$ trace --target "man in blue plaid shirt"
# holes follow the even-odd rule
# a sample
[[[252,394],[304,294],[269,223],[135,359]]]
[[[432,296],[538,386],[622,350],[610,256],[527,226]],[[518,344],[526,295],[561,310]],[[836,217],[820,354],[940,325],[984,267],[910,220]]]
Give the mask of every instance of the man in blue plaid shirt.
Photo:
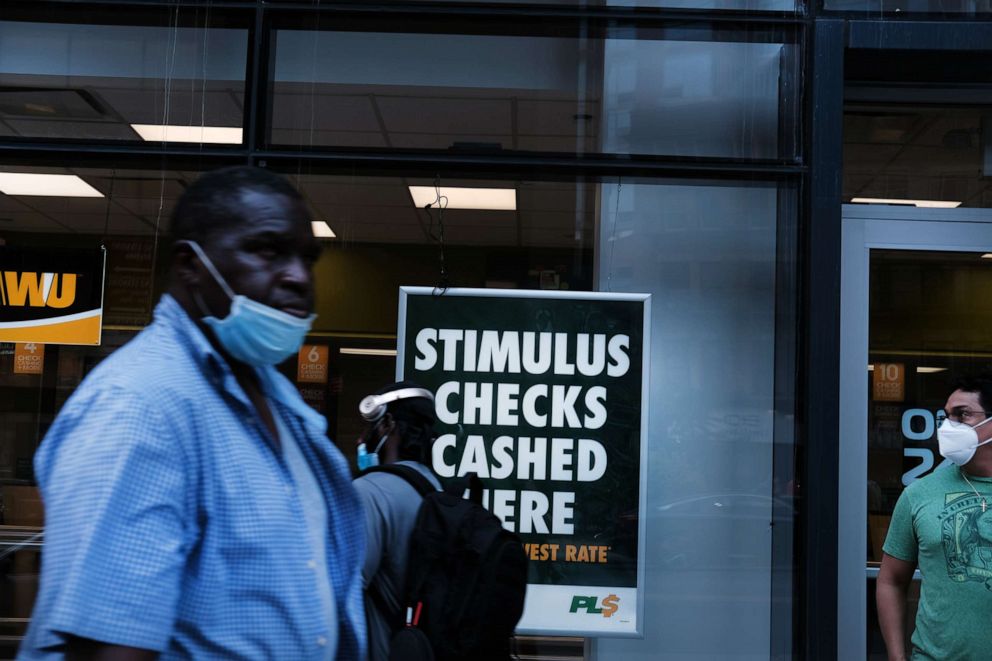
[[[319,254],[303,200],[286,180],[258,168],[238,167],[205,174],[180,198],[172,218],[174,245],[170,287],[157,306],[153,324],[97,367],[63,407],[37,453],[34,464],[47,512],[41,585],[32,621],[18,658],[155,659],[166,658],[359,660],[366,647],[360,567],[364,556],[362,514],[345,460],[326,437],[326,421],[303,402],[295,387],[273,367],[296,353],[313,321],[313,265]]]

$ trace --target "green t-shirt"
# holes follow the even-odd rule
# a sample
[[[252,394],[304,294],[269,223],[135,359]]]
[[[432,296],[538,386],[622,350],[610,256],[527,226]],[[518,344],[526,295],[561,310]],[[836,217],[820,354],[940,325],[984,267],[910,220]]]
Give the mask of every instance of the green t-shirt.
[[[905,561],[917,563],[923,578],[915,629],[912,638],[914,660],[987,660],[992,658],[992,478],[967,477],[987,502],[987,511],[983,512],[982,502],[962,476],[957,466],[946,466],[907,487],[897,502],[883,549],[889,555]]]

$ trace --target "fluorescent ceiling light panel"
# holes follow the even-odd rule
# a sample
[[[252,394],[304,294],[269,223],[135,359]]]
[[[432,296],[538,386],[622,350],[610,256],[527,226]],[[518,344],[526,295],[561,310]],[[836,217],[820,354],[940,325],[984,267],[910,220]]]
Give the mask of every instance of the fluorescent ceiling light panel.
[[[326,221],[311,221],[312,232],[314,237],[321,238],[336,238],[336,234],[328,224]]]
[[[916,369],[917,373],[925,374],[930,373],[936,373],[940,372],[947,371],[948,368],[936,367],[917,367]]]
[[[516,211],[516,189],[482,188],[454,187],[440,187],[440,195],[446,199],[445,209],[497,210]],[[424,208],[429,205],[434,205],[438,196],[438,189],[432,186],[409,186],[410,193],[415,205],[419,208]]]
[[[1,172],[0,177],[0,192],[9,195],[33,196],[68,197],[79,197],[100,198],[105,197],[102,193],[76,175],[67,175]]]
[[[374,356],[397,356],[397,349],[384,349],[362,348],[340,348],[340,354],[351,355]]]
[[[907,206],[913,206],[921,208],[956,208],[963,203],[958,201],[921,200],[903,199],[873,198],[855,197],[850,201],[853,203],[876,204],[881,204]]]
[[[243,130],[239,127],[192,126],[168,125],[131,124],[132,129],[136,131],[143,140],[151,142],[173,142],[196,143],[225,144],[241,144],[243,140]]]

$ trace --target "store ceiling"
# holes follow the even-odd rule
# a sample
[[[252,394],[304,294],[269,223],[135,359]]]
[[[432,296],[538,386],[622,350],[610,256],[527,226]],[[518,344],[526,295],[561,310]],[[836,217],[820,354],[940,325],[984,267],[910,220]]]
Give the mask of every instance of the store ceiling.
[[[2,74],[0,78],[0,135],[42,139],[60,139],[142,141],[140,136],[131,128],[131,124],[172,124],[240,127],[243,115],[243,83],[229,81],[177,80],[168,85],[163,80],[147,79],[68,76],[61,77]],[[165,103],[167,88],[169,103]]]
[[[992,207],[992,175],[983,168],[986,151],[992,153],[992,137],[983,133],[983,122],[992,119],[992,107],[933,106],[849,103],[845,109],[844,160],[844,194],[846,201],[853,197],[941,200],[961,202],[962,207]]]
[[[938,55],[925,51],[865,51],[851,50],[845,56],[844,181],[843,191],[846,201],[855,196],[869,197],[960,201],[962,207],[992,207],[992,165],[984,166],[992,151],[992,70],[985,61],[969,52],[943,52]]]
[[[194,172],[91,169],[12,168],[4,166],[0,171],[23,171],[78,175],[106,196],[102,198],[73,198],[0,195],[0,238],[9,233],[66,233],[100,235],[153,235],[157,227],[166,234],[173,203],[197,176]],[[573,247],[580,244],[593,245],[597,187],[594,183],[579,189],[576,184],[562,183],[457,180],[442,182],[447,185],[513,188],[516,192],[517,211],[491,211],[451,209],[444,212],[445,238],[451,245]],[[337,234],[336,241],[362,243],[428,243],[431,215],[436,223],[438,217],[414,206],[408,185],[433,185],[429,179],[346,177],[300,174],[289,176],[306,198],[314,219],[326,221]]]
[[[390,89],[390,94],[351,93],[346,85],[317,91],[314,86],[289,83],[278,85],[273,102],[273,139],[291,144],[449,148],[468,143],[478,147],[573,151],[577,148],[576,121],[595,127],[596,103],[585,104],[590,116],[577,119],[575,96],[538,91],[514,95],[512,90],[453,90],[442,99]],[[142,78],[83,76],[46,76],[0,73],[0,135],[38,139],[139,140],[130,124],[160,124],[240,126],[244,115],[241,81],[205,80]],[[196,176],[196,172],[0,167],[0,170],[77,174],[104,194],[104,198],[15,197],[0,195],[0,237],[11,232],[31,232],[109,235],[148,235],[167,230],[172,204]],[[596,212],[596,185],[555,184],[530,182],[446,181],[446,185],[514,188],[517,192],[517,211],[448,210],[445,214],[446,241],[455,245],[570,247],[592,244]],[[299,173],[293,178],[307,199],[315,219],[327,221],[341,242],[396,243],[428,243],[430,218],[424,210],[414,207],[407,185],[431,185],[433,181],[398,178],[329,177]],[[584,127],[585,140],[595,141],[594,131]],[[432,129],[422,132],[425,116]]]

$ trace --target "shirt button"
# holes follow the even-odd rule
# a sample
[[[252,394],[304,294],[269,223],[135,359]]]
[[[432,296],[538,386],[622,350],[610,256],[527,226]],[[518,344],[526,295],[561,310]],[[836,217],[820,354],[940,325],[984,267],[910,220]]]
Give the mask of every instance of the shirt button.
[[[317,644],[320,646],[326,646],[328,640],[324,637],[322,636],[317,638]]]
[[[313,560],[308,560],[307,565],[308,569],[316,569],[316,562]]]

